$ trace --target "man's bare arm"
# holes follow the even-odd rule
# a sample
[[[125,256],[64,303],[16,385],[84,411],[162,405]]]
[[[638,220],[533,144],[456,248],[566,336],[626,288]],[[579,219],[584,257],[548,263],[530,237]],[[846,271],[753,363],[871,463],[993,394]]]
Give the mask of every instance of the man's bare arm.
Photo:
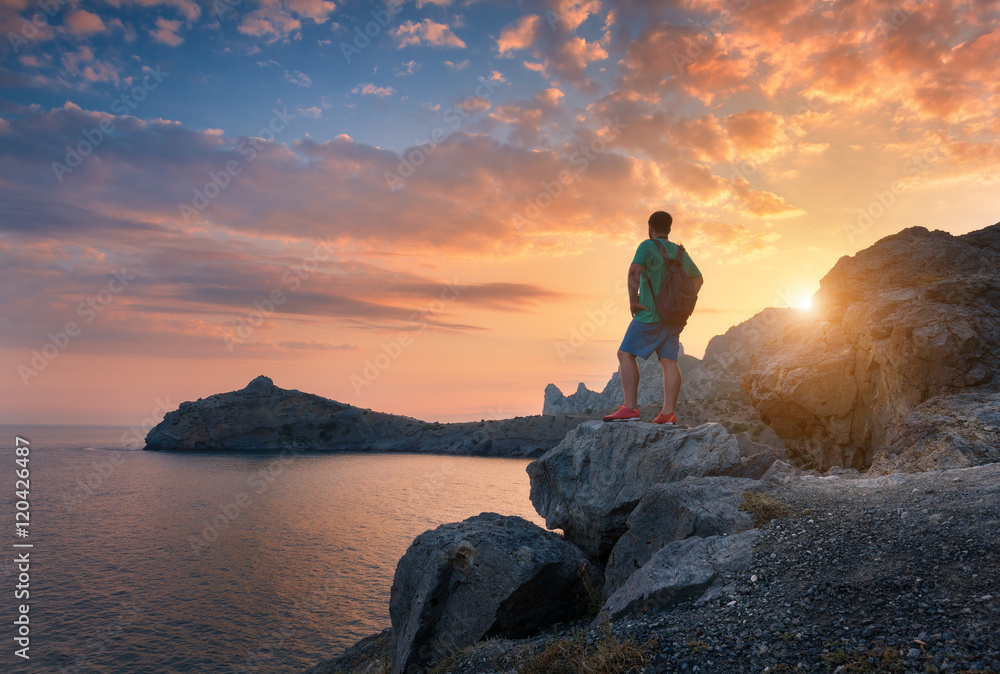
[[[640,311],[648,309],[640,303],[638,297],[640,281],[641,279],[640,274],[643,269],[642,265],[637,263],[632,263],[629,268],[628,275],[628,290],[630,311],[633,316]]]
[[[695,285],[695,289],[696,293],[699,292],[703,284],[704,280],[703,276],[692,277],[692,280]]]

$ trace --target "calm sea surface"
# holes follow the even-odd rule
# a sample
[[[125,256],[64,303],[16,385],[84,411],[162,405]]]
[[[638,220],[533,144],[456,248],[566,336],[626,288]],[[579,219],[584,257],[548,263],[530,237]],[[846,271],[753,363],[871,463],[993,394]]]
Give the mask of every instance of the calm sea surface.
[[[381,454],[291,455],[181,455],[122,449],[123,428],[2,426],[8,540],[0,570],[2,613],[0,672],[297,672],[338,653],[359,638],[389,626],[388,601],[394,567],[414,537],[425,530],[487,511],[520,516],[543,525],[530,504],[526,460]],[[12,594],[18,581],[13,544],[30,542],[30,663],[13,656],[17,603]],[[27,539],[14,536],[14,435],[30,440],[30,535]]]

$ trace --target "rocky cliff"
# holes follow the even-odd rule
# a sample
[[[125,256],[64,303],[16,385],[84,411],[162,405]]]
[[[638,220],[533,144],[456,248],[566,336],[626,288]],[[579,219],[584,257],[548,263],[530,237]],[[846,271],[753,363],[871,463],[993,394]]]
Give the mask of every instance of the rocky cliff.
[[[800,318],[803,314],[802,310],[791,308],[766,308],[749,319],[728,329],[724,334],[713,337],[706,347],[704,358],[685,375],[682,389],[684,396],[692,399],[707,400],[730,394],[743,394],[742,381],[754,355],[768,342],[781,334],[787,326]]]
[[[529,468],[532,501],[549,526],[562,526],[562,537],[519,518],[486,513],[418,535],[397,566],[390,597],[391,628],[364,639],[338,657],[316,665],[307,674],[446,671],[473,674],[603,671],[681,672],[848,671],[869,672],[1000,672],[1000,601],[996,594],[996,529],[1000,524],[1000,465],[869,478],[841,468],[824,476],[777,462],[758,480],[745,477],[749,465],[730,436],[713,424],[694,429],[657,427],[644,423],[616,425],[593,422],[579,427]]]
[[[822,470],[835,466],[905,470],[960,467],[997,460],[1000,410],[1000,224],[961,236],[914,227],[884,239],[851,257],[843,257],[822,280],[814,301],[814,316],[792,322],[755,353],[743,384],[761,417],[785,441],[790,453]]]
[[[762,466],[744,456],[737,440],[714,423],[695,428],[591,422],[577,427],[562,443],[528,466],[532,502],[549,527],[562,527],[561,537],[519,518],[486,513],[418,535],[397,566],[390,595],[391,629],[365,639],[339,657],[310,668],[309,674],[434,671],[482,674],[513,671],[759,672],[764,671],[1000,671],[1000,638],[996,629],[1000,613],[992,570],[999,561],[995,541],[1000,465],[869,478],[853,470],[833,470],[824,476],[775,461],[759,479],[747,476]]]
[[[411,418],[365,410],[316,395],[276,387],[270,378],[262,375],[253,380],[243,389],[183,403],[147,433],[145,449],[184,451],[229,450],[270,450],[288,448],[304,450],[357,451],[396,451],[489,456],[535,456],[556,445],[568,431],[589,418],[584,415],[562,414],[547,416],[448,424],[431,423]]]
[[[619,372],[615,371],[601,392],[592,391],[583,382],[579,383],[576,391],[567,397],[555,384],[548,384],[544,391],[543,414],[570,413],[580,413],[589,409],[598,411],[617,408],[622,402],[622,391]],[[662,373],[658,359],[654,354],[648,359],[638,359],[641,379],[638,400],[639,405],[661,404],[663,399]],[[684,377],[701,362],[697,358],[684,353],[682,346],[677,360]]]

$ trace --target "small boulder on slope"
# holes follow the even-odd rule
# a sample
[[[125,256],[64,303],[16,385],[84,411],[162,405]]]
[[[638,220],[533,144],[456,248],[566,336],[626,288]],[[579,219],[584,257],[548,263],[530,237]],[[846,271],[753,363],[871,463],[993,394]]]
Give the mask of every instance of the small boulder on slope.
[[[627,519],[628,530],[615,544],[605,570],[604,596],[609,597],[624,584],[632,574],[645,564],[665,545],[693,537],[709,537],[735,533],[753,528],[753,518],[747,513],[739,510],[740,498],[744,492],[761,484],[753,480],[722,477],[688,478],[679,482],[653,485]]]
[[[662,548],[615,592],[607,600],[596,623],[606,615],[613,621],[629,614],[658,608],[662,606],[700,597],[703,593],[718,582],[722,574],[748,570],[752,562],[752,546],[760,532],[754,529],[727,536],[695,537],[670,543]]]

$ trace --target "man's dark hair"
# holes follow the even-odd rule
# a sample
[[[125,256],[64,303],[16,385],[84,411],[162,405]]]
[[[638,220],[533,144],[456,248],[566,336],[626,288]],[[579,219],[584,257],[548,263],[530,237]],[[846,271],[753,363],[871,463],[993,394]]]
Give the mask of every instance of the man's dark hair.
[[[649,216],[648,225],[652,228],[654,233],[664,236],[668,236],[671,230],[672,224],[672,217],[669,213],[662,211],[658,211]]]

